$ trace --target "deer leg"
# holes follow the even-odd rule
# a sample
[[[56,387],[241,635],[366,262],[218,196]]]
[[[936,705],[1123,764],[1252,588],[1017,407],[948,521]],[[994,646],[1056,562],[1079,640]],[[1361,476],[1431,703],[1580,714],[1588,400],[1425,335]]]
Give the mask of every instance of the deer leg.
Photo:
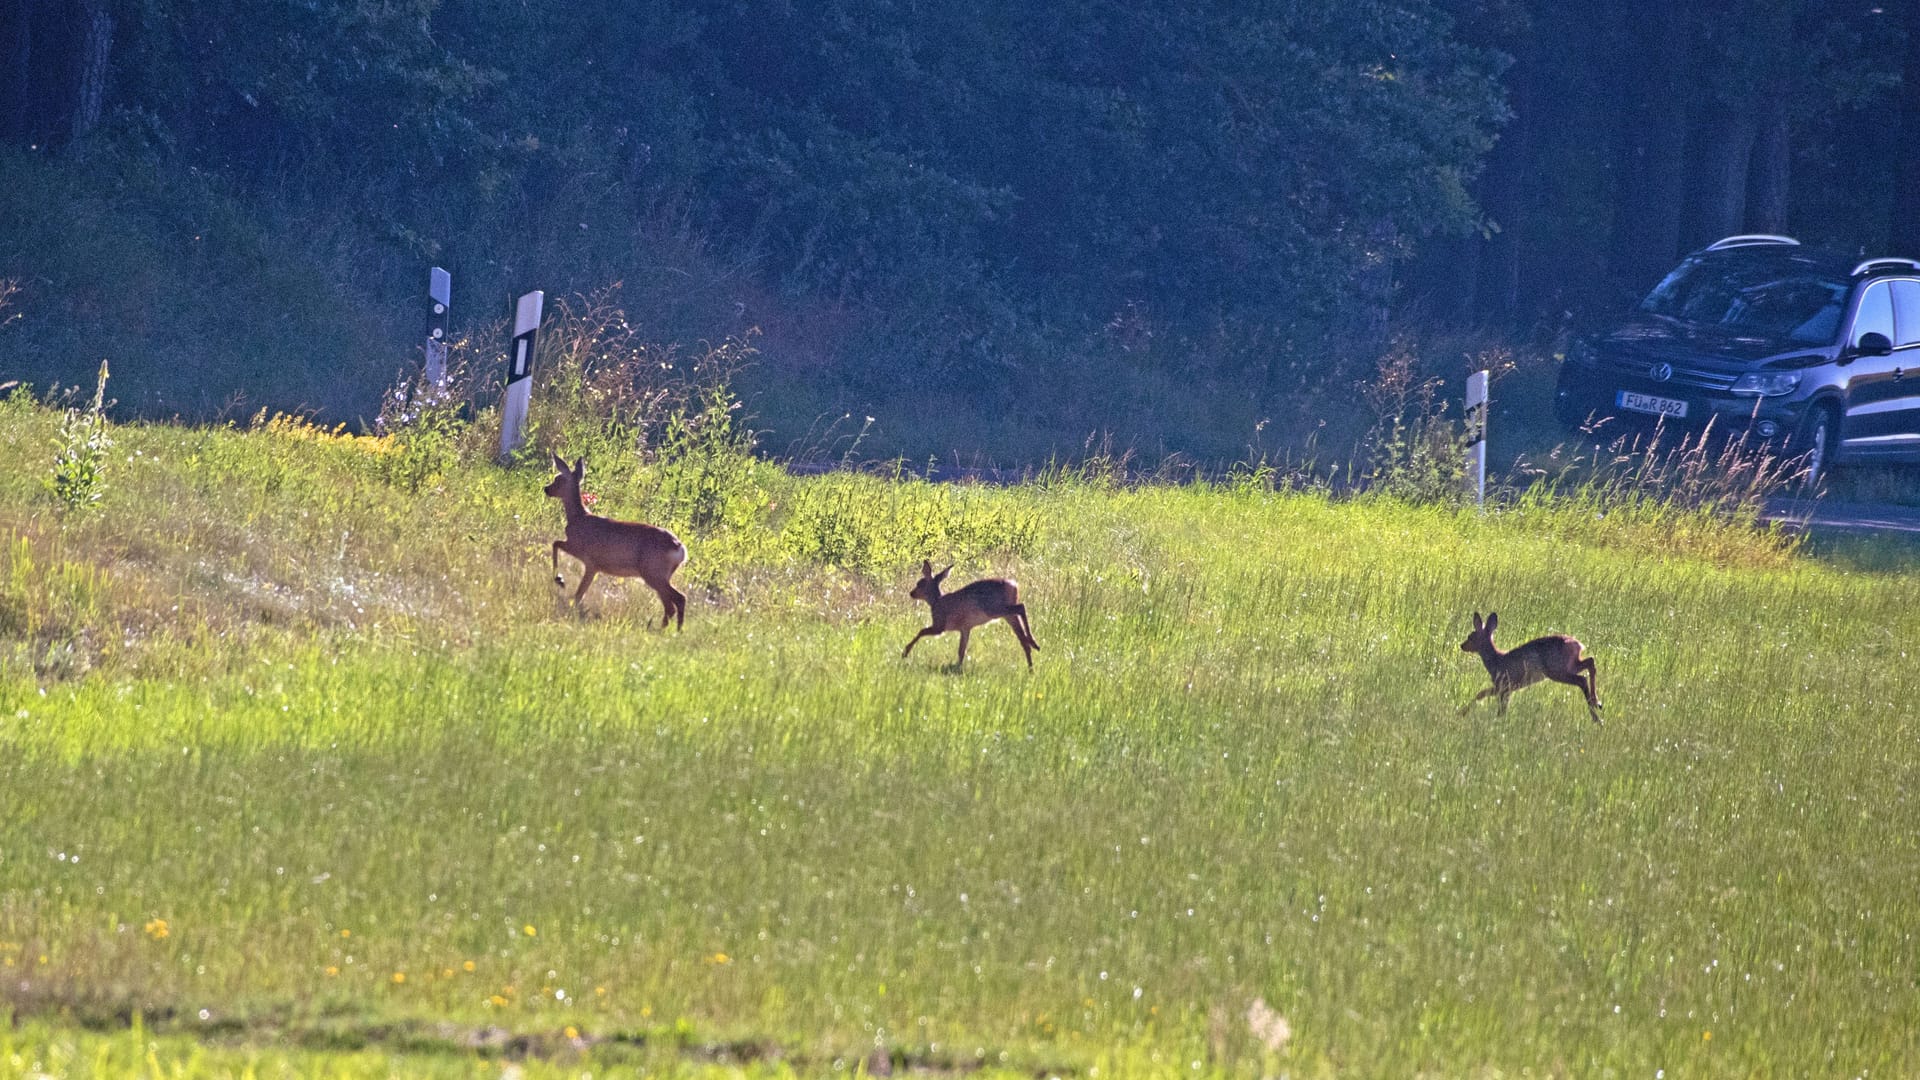
[[[1463,716],[1467,715],[1472,706],[1482,700],[1497,693],[1497,689],[1491,686],[1481,690],[1477,695],[1459,709],[1458,715]]]
[[[1575,671],[1585,671],[1587,678],[1586,692],[1591,708],[1597,710],[1604,707],[1597,698],[1597,667],[1593,659],[1589,657],[1583,657],[1575,666]]]
[[[927,636],[934,636],[936,632],[933,627],[928,627],[922,629],[907,645],[903,651],[902,656],[903,659],[907,658],[911,651],[918,641]]]
[[[1553,681],[1573,686],[1581,690],[1589,705],[1590,712],[1598,721],[1597,702],[1589,678],[1576,670],[1566,674],[1548,674],[1548,678]]]
[[[959,644],[958,655],[955,665],[956,671],[963,667],[970,637],[970,628],[966,628],[959,631]]]
[[[1030,670],[1032,669],[1031,648],[1027,635],[1021,629],[1017,616],[1011,615],[1006,620],[1007,624],[1021,644]]]
[[[1497,712],[1497,716],[1503,716],[1507,713],[1508,702],[1511,692],[1510,690],[1497,690],[1499,706]]]
[[[1011,609],[1018,621],[1014,625],[1021,636],[1024,646],[1031,650],[1036,651],[1040,648],[1032,633],[1030,621],[1024,604],[1015,604]],[[1010,617],[1009,622],[1014,622]]]
[[[647,580],[648,584],[662,601],[664,610],[661,629],[666,629],[674,620],[676,613],[683,612],[684,596],[667,581],[658,582]]]
[[[686,604],[686,595],[668,583],[666,587],[672,598],[672,608],[677,630],[684,628],[684,619]],[[665,620],[663,619],[662,629],[665,627]]]
[[[555,540],[552,545],[552,562],[553,580],[556,585],[564,586],[564,580],[558,569],[558,558],[563,551],[571,555],[571,551],[564,540]]]
[[[583,563],[584,570],[579,586],[572,599],[577,609],[581,604],[582,599],[597,575],[597,570]]]

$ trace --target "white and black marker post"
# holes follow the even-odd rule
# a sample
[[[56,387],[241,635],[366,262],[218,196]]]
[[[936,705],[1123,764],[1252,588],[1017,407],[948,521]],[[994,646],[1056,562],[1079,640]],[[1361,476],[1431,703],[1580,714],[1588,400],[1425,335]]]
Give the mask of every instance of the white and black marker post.
[[[1476,506],[1484,505],[1489,376],[1488,370],[1480,370],[1468,375],[1465,396],[1465,421],[1469,478],[1473,486]]]
[[[446,388],[447,331],[450,305],[450,274],[440,267],[432,267],[430,271],[428,337],[425,350],[424,380],[436,401],[442,396]]]
[[[502,416],[501,457],[508,458],[522,443],[530,403],[531,377],[536,348],[538,331],[543,311],[544,294],[540,289],[520,296],[516,305],[514,333],[508,359],[507,381]]]

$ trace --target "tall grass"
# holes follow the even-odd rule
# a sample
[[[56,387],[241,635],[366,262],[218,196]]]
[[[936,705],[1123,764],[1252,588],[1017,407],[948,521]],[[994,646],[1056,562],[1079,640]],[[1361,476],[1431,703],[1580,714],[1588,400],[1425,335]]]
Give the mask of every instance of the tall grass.
[[[519,1037],[536,1062],[686,1068],[778,1055],[807,1074],[888,1065],[1134,1075],[1912,1072],[1919,1063],[1912,792],[1920,787],[1904,653],[1920,626],[1910,560],[1873,573],[1830,564],[1721,517],[1546,497],[1474,511],[1236,485],[1133,486],[1104,477],[993,489],[854,474],[800,479],[760,462],[730,489],[751,497],[739,516],[695,520],[664,477],[687,464],[655,440],[587,473],[609,513],[678,520],[691,551],[686,632],[651,632],[651,596],[610,582],[574,617],[546,582],[546,546],[561,526],[538,466],[505,469],[461,455],[417,486],[389,468],[402,437],[355,437],[287,421],[242,428],[121,427],[99,512],[63,519],[38,485],[56,415],[17,406],[0,426],[0,883],[0,1005],[25,1021],[0,1054],[126,1056],[126,1019],[137,1011],[163,1057],[210,1073],[254,1053],[292,1068],[452,1070]],[[1042,651],[1028,676],[1010,632],[982,627],[963,675],[936,653],[897,654],[923,618],[903,593],[925,556],[1019,577]],[[1576,632],[1598,659],[1606,728],[1563,686],[1527,690],[1505,718],[1452,716],[1485,676],[1458,647],[1468,611],[1493,608],[1509,635]],[[1288,1040],[1247,1020],[1255,1000],[1287,1019]]]

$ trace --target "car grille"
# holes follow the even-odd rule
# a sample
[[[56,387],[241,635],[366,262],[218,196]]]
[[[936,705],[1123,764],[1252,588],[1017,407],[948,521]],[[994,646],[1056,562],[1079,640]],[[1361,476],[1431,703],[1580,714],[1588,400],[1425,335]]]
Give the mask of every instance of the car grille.
[[[1630,376],[1650,384],[1691,387],[1723,392],[1729,391],[1738,378],[1737,374],[1671,365],[1671,374],[1665,379],[1655,378],[1653,369],[1664,365],[1658,361],[1623,359],[1609,359],[1600,366],[1610,373]]]

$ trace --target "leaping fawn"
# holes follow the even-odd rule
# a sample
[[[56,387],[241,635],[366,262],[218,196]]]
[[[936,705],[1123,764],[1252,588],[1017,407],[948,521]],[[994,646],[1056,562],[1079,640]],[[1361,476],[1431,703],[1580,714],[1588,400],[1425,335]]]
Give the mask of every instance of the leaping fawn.
[[[1004,619],[1021,643],[1030,671],[1033,665],[1032,653],[1040,648],[1032,635],[1025,605],[1019,601],[1017,584],[1010,579],[994,578],[977,580],[949,594],[940,593],[941,584],[952,568],[951,564],[936,575],[929,561],[923,560],[922,576],[910,592],[911,598],[926,601],[931,607],[931,625],[923,629],[905,647],[901,657],[906,658],[920,639],[952,631],[960,633],[956,671],[964,664],[972,628],[997,619]]]
[[[1596,689],[1597,670],[1593,658],[1582,656],[1583,644],[1569,635],[1548,635],[1531,640],[1508,652],[1503,652],[1493,645],[1493,634],[1497,626],[1498,613],[1490,613],[1484,621],[1477,611],[1473,615],[1474,629],[1461,644],[1461,651],[1478,653],[1492,680],[1492,685],[1483,690],[1458,711],[1463,717],[1475,703],[1487,697],[1498,695],[1500,716],[1506,713],[1508,698],[1513,692],[1547,679],[1575,686],[1583,691],[1594,723],[1601,724],[1601,706]]]
[[[566,515],[565,539],[552,542],[554,583],[565,586],[557,562],[562,551],[580,561],[583,568],[580,584],[572,599],[577,608],[597,574],[639,578],[659,596],[665,607],[662,629],[670,622],[683,627],[687,597],[670,583],[673,574],[686,561],[686,548],[670,530],[648,524],[615,520],[591,514],[584,506],[580,489],[584,473],[584,457],[570,468],[556,453],[552,458],[557,475],[544,489],[546,495],[560,499]]]

